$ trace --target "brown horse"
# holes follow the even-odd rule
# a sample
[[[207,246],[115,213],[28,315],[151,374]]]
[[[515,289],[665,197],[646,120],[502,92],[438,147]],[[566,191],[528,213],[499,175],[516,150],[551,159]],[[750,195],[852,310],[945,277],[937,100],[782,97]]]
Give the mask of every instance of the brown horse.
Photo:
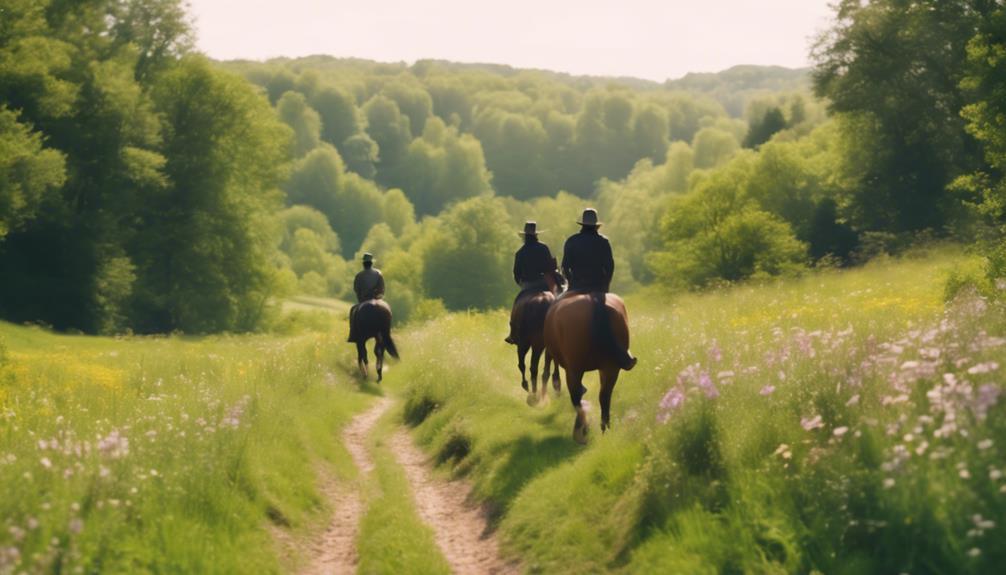
[[[548,352],[565,369],[567,388],[576,413],[573,435],[577,442],[586,443],[588,421],[581,400],[587,389],[581,384],[584,373],[598,369],[600,376],[601,429],[604,433],[610,426],[610,409],[612,393],[621,369],[619,358],[624,358],[629,347],[629,334],[627,313],[623,300],[615,294],[571,292],[558,299],[549,309],[545,321],[544,339]],[[635,366],[633,359],[628,365],[627,370]]]
[[[353,331],[356,335],[356,342],[358,357],[358,366],[363,377],[367,378],[369,364],[367,355],[366,342],[371,338],[375,339],[374,353],[376,357],[377,381],[381,383],[383,376],[384,352],[388,351],[395,359],[399,358],[398,352],[391,335],[391,329],[392,313],[389,305],[382,299],[371,299],[360,303],[351,319],[355,323]]]
[[[522,378],[521,387],[529,393],[527,400],[528,405],[534,405],[547,398],[547,382],[550,370],[552,373],[553,388],[558,391],[561,385],[558,362],[553,364],[553,358],[545,351],[544,367],[541,373],[541,387],[539,396],[538,379],[538,369],[541,356],[545,350],[544,327],[546,314],[564,285],[564,280],[557,270],[545,275],[548,290],[532,291],[518,298],[514,305],[512,316],[518,322],[515,327],[518,361],[518,366]],[[531,353],[531,379],[530,390],[525,370],[526,366],[525,359],[529,349]]]

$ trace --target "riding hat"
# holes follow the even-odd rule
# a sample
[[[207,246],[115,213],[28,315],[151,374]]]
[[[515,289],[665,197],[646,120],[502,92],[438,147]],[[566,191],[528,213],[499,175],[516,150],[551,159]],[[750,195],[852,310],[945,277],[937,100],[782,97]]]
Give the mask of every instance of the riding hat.
[[[602,225],[598,220],[598,216],[597,211],[593,208],[586,208],[577,223],[582,226],[599,227]]]
[[[373,262],[374,258],[372,254],[368,252],[363,254],[362,260],[364,263],[369,262]]]
[[[537,230],[537,223],[534,221],[527,221],[524,225],[524,229],[522,232],[518,232],[518,235],[522,237],[530,235],[532,236],[536,236],[540,233],[544,232]]]

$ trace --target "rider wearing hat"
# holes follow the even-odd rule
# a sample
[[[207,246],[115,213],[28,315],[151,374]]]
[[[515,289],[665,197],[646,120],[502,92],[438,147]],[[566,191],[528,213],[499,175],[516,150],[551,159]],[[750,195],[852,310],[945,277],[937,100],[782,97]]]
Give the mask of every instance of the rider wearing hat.
[[[514,300],[515,308],[517,303],[526,293],[548,290],[549,288],[544,275],[555,270],[554,259],[547,245],[539,242],[536,221],[526,221],[523,232],[517,233],[524,238],[524,244],[515,254],[513,273],[515,282],[522,288]],[[515,326],[519,324],[520,318],[512,314],[510,328],[510,333],[504,341],[511,344],[516,344]]]
[[[578,222],[581,226],[581,230],[568,238],[565,244],[562,265],[563,272],[570,283],[570,290],[592,292],[597,291],[608,292],[614,270],[614,263],[611,246],[608,239],[599,233],[600,223],[595,208],[586,208]]]
[[[353,318],[360,303],[370,300],[383,298],[385,291],[385,285],[383,276],[379,270],[373,267],[374,259],[372,254],[368,253],[364,253],[362,260],[363,268],[355,277],[354,282],[354,291],[359,302],[350,309],[350,332],[348,342],[355,342],[354,325]]]
[[[609,321],[605,308],[606,294],[609,290],[614,270],[614,261],[611,247],[608,239],[599,233],[600,223],[596,209],[586,208],[578,222],[582,230],[568,238],[564,246],[562,269],[570,284],[569,292],[590,293],[599,313],[595,316],[602,322]],[[618,348],[612,340],[617,362],[622,369],[631,369],[636,363],[636,358],[626,349]],[[610,334],[610,325],[601,331]]]

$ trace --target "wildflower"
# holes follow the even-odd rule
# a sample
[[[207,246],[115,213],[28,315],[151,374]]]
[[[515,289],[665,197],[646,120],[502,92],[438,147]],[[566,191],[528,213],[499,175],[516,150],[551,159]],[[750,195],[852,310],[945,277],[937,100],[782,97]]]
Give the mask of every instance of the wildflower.
[[[993,446],[993,441],[990,439],[985,439],[978,442],[977,447],[981,450],[987,450]]]
[[[44,468],[49,469],[52,467],[52,463],[49,458],[45,457],[40,458],[40,463]]]
[[[973,366],[967,370],[967,373],[974,375],[979,374],[985,374],[999,369],[999,364],[993,360],[988,362],[980,363]]]
[[[815,415],[815,416],[808,418],[807,417],[801,418],[801,425],[805,431],[810,431],[822,427],[823,427],[822,417],[819,415]]]
[[[960,478],[965,479],[969,479],[971,476],[970,472],[965,468],[964,469],[960,469],[958,474]]]
[[[114,459],[121,458],[129,454],[129,440],[117,430],[114,430],[105,437],[100,439],[97,445],[98,450],[103,454]]]
[[[709,357],[712,362],[717,363],[722,360],[722,352],[718,344],[717,340],[714,339],[709,347],[708,352]]]
[[[835,428],[833,431],[833,435],[836,437],[841,437],[846,434],[849,430],[850,429],[846,426],[842,426]]]
[[[664,424],[670,419],[672,412],[677,410],[685,402],[685,394],[680,387],[673,387],[668,390],[660,401],[657,419],[659,423]]]
[[[1003,477],[1003,473],[1000,469],[992,468],[989,472],[989,479],[995,481],[999,480]]]
[[[895,484],[895,480],[892,478],[885,478],[883,481],[883,486],[885,489],[889,489],[893,487]]]
[[[860,396],[859,394],[855,394],[847,401],[845,405],[848,406],[853,406],[858,404],[860,400]]]
[[[760,395],[765,396],[771,395],[775,390],[776,389],[774,385],[768,384],[770,385],[766,385],[759,391]]]
[[[74,517],[76,518],[71,519],[68,526],[69,531],[73,534],[79,534],[83,529],[83,522],[80,518]]]
[[[976,547],[972,547],[967,553],[969,557],[975,558],[981,555],[981,550]]]
[[[779,445],[773,453],[776,456],[780,456],[784,459],[789,459],[793,456],[789,446],[784,443]]]

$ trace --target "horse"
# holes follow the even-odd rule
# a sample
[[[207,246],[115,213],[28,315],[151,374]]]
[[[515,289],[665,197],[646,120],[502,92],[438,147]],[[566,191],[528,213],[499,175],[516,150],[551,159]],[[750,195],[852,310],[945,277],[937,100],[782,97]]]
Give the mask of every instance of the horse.
[[[586,372],[597,370],[600,377],[601,433],[610,428],[610,405],[613,391],[623,364],[627,370],[635,366],[635,359],[628,359],[629,339],[628,318],[623,300],[617,294],[600,292],[568,292],[554,302],[545,316],[544,338],[547,351],[566,372],[566,384],[576,415],[572,437],[580,444],[587,443],[588,421],[581,401],[586,390],[581,381]]]
[[[390,353],[392,357],[398,359],[399,355],[395,344],[391,336],[391,328],[392,314],[390,306],[382,299],[371,299],[360,303],[353,315],[352,320],[355,324],[352,330],[355,334],[358,357],[358,364],[362,377],[366,378],[369,374],[369,364],[367,355],[366,342],[371,338],[375,339],[374,353],[376,357],[377,383],[381,382],[383,378],[384,352]]]
[[[563,288],[564,280],[559,272],[555,270],[544,275],[548,289],[539,291],[532,291],[518,298],[514,305],[511,317],[518,318],[518,324],[515,329],[519,370],[522,378],[521,387],[528,392],[527,405],[534,405],[547,398],[547,380],[551,370],[553,387],[557,392],[561,387],[558,363],[553,363],[552,356],[546,352],[544,366],[541,375],[541,386],[540,397],[538,390],[538,369],[541,356],[545,349],[544,326],[547,311]],[[531,353],[531,383],[530,390],[525,370],[526,366],[525,359],[529,349]]]

